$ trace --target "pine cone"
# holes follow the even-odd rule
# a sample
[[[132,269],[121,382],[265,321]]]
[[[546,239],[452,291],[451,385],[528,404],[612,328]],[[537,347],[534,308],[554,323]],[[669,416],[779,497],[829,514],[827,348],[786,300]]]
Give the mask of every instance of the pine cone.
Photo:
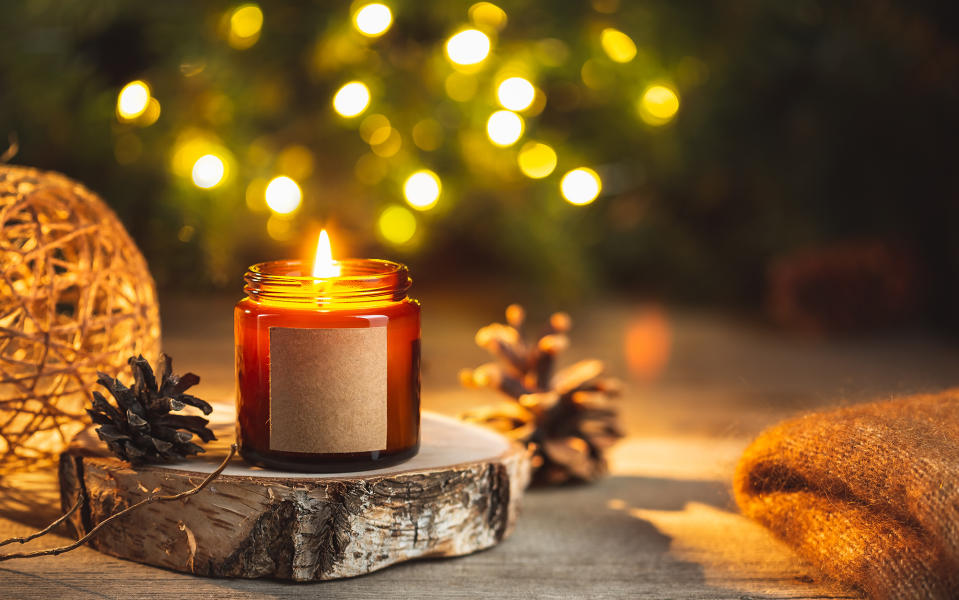
[[[533,345],[526,344],[521,333],[525,312],[519,305],[510,305],[506,311],[507,324],[494,323],[479,330],[475,341],[499,360],[462,371],[459,378],[468,387],[487,387],[496,389],[510,397],[511,402],[472,411],[464,415],[464,419],[489,426],[533,448],[534,484],[557,484],[572,481],[593,481],[607,471],[604,451],[622,437],[616,409],[610,404],[609,397],[619,393],[618,380],[602,377],[605,365],[599,360],[583,360],[554,373],[557,354],[569,346],[567,334],[572,322],[566,313],[553,313],[546,331]]]
[[[115,455],[134,464],[176,461],[205,450],[191,441],[195,433],[204,443],[216,439],[212,431],[207,428],[208,420],[198,416],[171,414],[171,411],[180,411],[188,405],[198,408],[207,416],[213,411],[209,403],[183,392],[199,382],[199,377],[191,372],[181,377],[173,374],[171,357],[162,354],[159,367],[159,384],[148,362],[142,355],[128,360],[133,372],[135,384],[129,388],[103,372],[99,373],[97,382],[109,391],[116,401],[117,407],[109,403],[101,393],[93,391],[92,408],[86,410],[97,427],[97,435]]]

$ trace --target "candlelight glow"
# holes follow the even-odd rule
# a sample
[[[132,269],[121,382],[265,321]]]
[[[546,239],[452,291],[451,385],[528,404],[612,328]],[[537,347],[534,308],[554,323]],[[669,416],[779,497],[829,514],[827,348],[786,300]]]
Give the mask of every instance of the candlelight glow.
[[[330,239],[326,231],[322,230],[319,236],[312,274],[314,278],[325,278],[336,277],[340,275],[341,271],[340,265],[333,259],[332,255]]]
[[[370,37],[376,37],[382,35],[389,29],[392,22],[392,15],[390,10],[387,6],[377,3],[366,5],[359,9],[354,16],[354,24],[358,31],[364,35]]]

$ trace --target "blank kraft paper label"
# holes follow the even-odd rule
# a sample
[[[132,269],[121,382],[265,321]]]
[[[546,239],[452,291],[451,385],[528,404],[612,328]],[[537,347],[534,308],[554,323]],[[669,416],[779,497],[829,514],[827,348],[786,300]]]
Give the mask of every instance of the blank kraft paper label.
[[[387,442],[387,343],[386,326],[363,328],[313,329],[270,327],[270,450],[310,453],[340,453],[385,450]]]

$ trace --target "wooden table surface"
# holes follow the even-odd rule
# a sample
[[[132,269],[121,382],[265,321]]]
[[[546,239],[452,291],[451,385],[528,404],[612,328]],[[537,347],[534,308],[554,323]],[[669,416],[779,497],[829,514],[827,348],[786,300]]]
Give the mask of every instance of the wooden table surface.
[[[740,452],[763,427],[801,411],[959,384],[959,349],[928,334],[901,333],[858,339],[814,341],[769,330],[749,320],[685,310],[667,310],[649,305],[611,301],[576,313],[570,359],[590,356],[606,359],[612,372],[628,382],[621,406],[628,436],[611,452],[611,476],[593,485],[529,491],[515,534],[498,547],[467,557],[409,563],[356,579],[309,584],[198,578],[108,557],[86,548],[61,556],[0,563],[0,598],[253,598],[317,597],[336,598],[841,598],[858,597],[855,593],[820,579],[813,570],[760,527],[738,515],[729,496],[729,479]],[[500,317],[490,298],[464,302],[424,294],[423,408],[453,415],[496,398],[491,394],[458,388],[457,370],[488,360],[471,342],[476,328]],[[164,348],[174,357],[176,371],[196,370],[204,379],[196,392],[211,400],[230,400],[233,388],[231,299],[164,297]],[[23,535],[57,515],[55,474],[48,470],[5,475],[0,481],[0,537]],[[29,547],[66,541],[48,536]]]

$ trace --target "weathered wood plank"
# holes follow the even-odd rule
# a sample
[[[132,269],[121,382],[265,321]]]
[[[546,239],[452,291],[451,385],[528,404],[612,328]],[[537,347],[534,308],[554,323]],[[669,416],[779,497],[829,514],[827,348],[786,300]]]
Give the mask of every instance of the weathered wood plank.
[[[761,528],[732,512],[724,483],[614,476],[589,486],[529,491],[524,498],[523,514],[511,538],[490,550],[454,560],[433,560],[397,565],[365,577],[294,586],[266,580],[212,579],[191,576],[116,559],[85,548],[63,556],[0,564],[0,596],[16,598],[155,598],[214,597],[222,599],[263,597],[278,598],[316,597],[329,598],[506,598],[695,598],[699,599],[784,598],[848,598],[856,595],[814,579],[815,573]],[[26,532],[27,528],[0,522],[3,533]],[[53,542],[39,539],[32,547]]]

